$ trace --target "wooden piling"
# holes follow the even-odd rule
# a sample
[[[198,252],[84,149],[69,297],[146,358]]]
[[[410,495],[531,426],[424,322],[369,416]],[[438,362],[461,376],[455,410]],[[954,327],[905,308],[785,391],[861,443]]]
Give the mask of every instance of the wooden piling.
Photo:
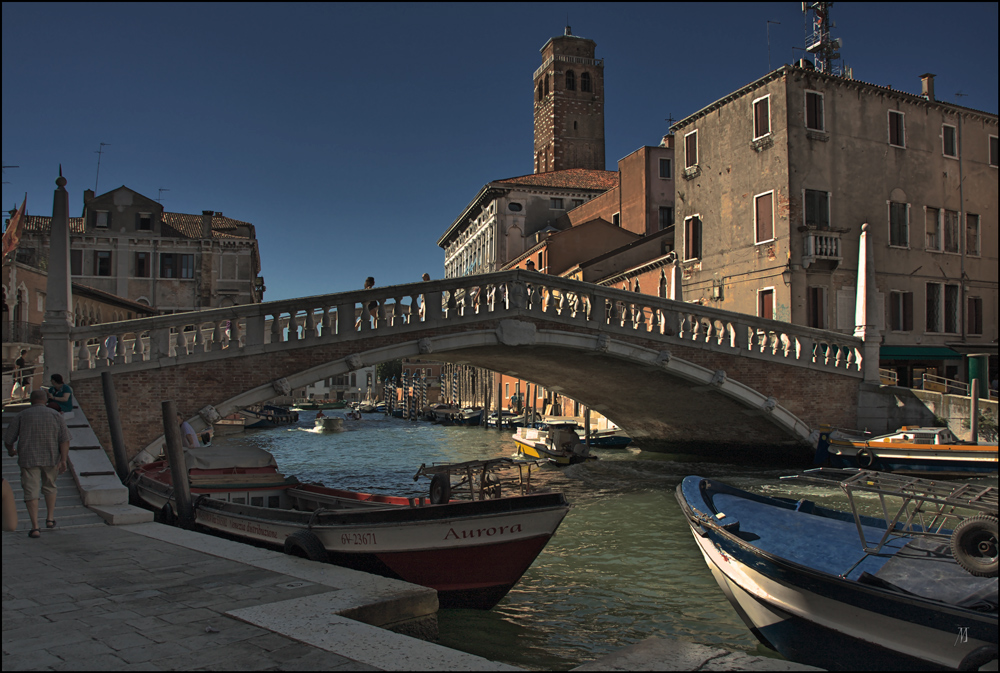
[[[178,517],[182,526],[190,525],[193,521],[193,511],[186,463],[184,457],[180,429],[177,419],[177,412],[175,403],[171,400],[162,402],[162,413],[167,455],[171,471],[174,495]]]
[[[105,370],[101,375],[103,392],[111,439],[116,473],[123,484],[128,480],[129,471],[126,446],[124,440],[121,423],[117,398],[113,383],[111,372]]]

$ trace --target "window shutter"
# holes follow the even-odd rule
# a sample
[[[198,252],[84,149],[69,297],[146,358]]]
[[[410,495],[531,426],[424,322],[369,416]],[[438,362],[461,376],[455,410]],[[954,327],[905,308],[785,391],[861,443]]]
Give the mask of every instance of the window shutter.
[[[913,331],[913,292],[906,292],[902,294],[902,303],[903,323],[902,327],[904,331]]]
[[[756,230],[757,242],[767,241],[773,239],[773,217],[772,200],[773,194],[767,194],[761,196],[756,199]]]

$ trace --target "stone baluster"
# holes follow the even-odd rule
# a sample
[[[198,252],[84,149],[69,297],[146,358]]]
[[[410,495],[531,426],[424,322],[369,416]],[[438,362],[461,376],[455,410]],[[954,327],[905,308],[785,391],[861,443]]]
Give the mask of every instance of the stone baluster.
[[[79,347],[77,351],[77,369],[80,370],[91,369],[92,365],[89,348],[88,348],[86,339],[81,339],[79,342]]]
[[[305,340],[315,340],[318,336],[316,328],[316,323],[314,315],[315,309],[310,308],[306,310],[304,329],[304,336]]]
[[[410,300],[408,307],[407,320],[408,324],[414,324],[420,322],[421,320],[419,309],[420,301],[420,294],[413,294],[409,296]]]
[[[96,365],[98,369],[102,369],[108,367],[108,358],[109,354],[106,342],[106,338],[100,338],[99,336],[98,340]]]
[[[211,344],[207,342],[203,329],[203,324],[196,322],[194,325],[194,331],[192,349],[192,353],[202,353],[211,351]]]
[[[296,342],[300,340],[298,319],[297,312],[293,309],[289,311],[287,334],[286,342]]]
[[[126,356],[125,333],[121,332],[114,335],[116,336],[114,352],[112,356],[114,364],[118,365],[122,365],[126,363]]]
[[[177,325],[176,328],[175,349],[174,356],[179,358],[188,355],[187,340],[183,325]]]
[[[271,315],[270,343],[278,343],[282,342],[282,334],[280,314],[276,313]]]
[[[322,309],[323,314],[321,322],[322,326],[322,336],[325,340],[329,340],[336,332],[336,316],[335,307],[328,305],[324,305]]]
[[[243,331],[242,331],[239,317],[234,316],[234,317],[230,319],[230,336],[229,347],[238,349],[243,347],[241,341],[243,337]]]
[[[213,323],[211,338],[211,343],[207,345],[207,349],[213,352],[220,352],[227,344],[225,335],[224,322],[216,320]]]
[[[138,361],[146,361],[148,352],[149,352],[149,348],[147,344],[148,336],[144,336],[144,334],[136,331],[135,336],[135,342],[133,346],[133,362]]]

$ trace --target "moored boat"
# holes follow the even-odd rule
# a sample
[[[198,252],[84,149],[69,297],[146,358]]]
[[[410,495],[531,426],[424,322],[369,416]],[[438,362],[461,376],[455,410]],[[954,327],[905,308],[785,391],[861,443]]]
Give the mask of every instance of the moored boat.
[[[557,465],[564,466],[598,459],[596,455],[590,454],[588,446],[580,443],[579,437],[572,429],[556,427],[546,430],[532,428],[520,427],[516,433],[512,435],[517,451],[517,457],[531,460],[544,459]]]
[[[623,434],[617,429],[595,432],[591,433],[590,440],[591,447],[606,449],[623,449],[629,446],[632,441],[631,437]]]
[[[816,464],[829,464],[833,467],[846,468],[856,467],[896,473],[941,477],[977,474],[998,474],[998,443],[984,444],[960,441],[947,427],[927,427],[905,426],[896,432],[877,436],[842,430],[825,430],[818,435]]]
[[[404,497],[359,493],[298,482],[279,474],[272,455],[260,449],[214,450],[185,451],[196,524],[217,533],[279,548],[289,553],[436,588],[441,606],[491,609],[521,577],[557,529],[570,507],[561,493],[533,493],[529,482],[520,481],[501,498],[499,471],[522,468],[506,458],[462,464],[457,472],[446,466],[435,466],[422,473],[431,477],[431,497]],[[159,512],[161,520],[170,522],[176,514],[170,467],[164,460],[137,468],[128,485],[132,499]],[[477,481],[468,487],[473,500],[452,499],[451,473]],[[463,480],[453,486],[457,493]]]
[[[295,404],[293,408],[299,410],[319,410],[342,409],[346,407],[347,405],[346,401],[340,400],[338,401],[324,400],[318,401],[302,401]]]
[[[848,494],[854,514],[821,507],[810,501],[768,497],[743,491],[711,479],[689,475],[677,488],[676,496],[709,569],[738,614],[761,642],[791,660],[831,670],[917,670],[955,668],[971,671],[997,658],[996,488],[977,485],[943,486],[939,482],[868,471],[831,470],[815,479],[841,488]],[[882,502],[902,503],[895,518],[889,508],[884,519],[858,515],[853,497],[856,492],[877,493]],[[953,533],[942,524],[958,521]]]

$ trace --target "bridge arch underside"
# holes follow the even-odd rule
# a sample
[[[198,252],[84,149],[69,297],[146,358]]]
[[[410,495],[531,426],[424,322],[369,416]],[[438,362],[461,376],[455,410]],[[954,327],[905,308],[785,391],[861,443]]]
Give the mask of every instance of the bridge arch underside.
[[[623,428],[642,449],[720,457],[752,451],[762,459],[811,456],[805,442],[809,432],[823,422],[845,427],[854,426],[859,378],[834,372],[785,365],[768,360],[630,336],[567,330],[565,326],[504,319],[478,331],[414,332],[302,347],[164,367],[116,371],[114,377],[128,455],[143,461],[162,447],[161,401],[173,400],[198,431],[208,426],[200,411],[210,405],[223,415],[278,396],[282,389],[294,388],[373,364],[401,358],[416,358],[472,365],[519,377],[578,401],[598,411]],[[74,389],[104,447],[111,447],[98,372],[90,372],[74,381]]]

